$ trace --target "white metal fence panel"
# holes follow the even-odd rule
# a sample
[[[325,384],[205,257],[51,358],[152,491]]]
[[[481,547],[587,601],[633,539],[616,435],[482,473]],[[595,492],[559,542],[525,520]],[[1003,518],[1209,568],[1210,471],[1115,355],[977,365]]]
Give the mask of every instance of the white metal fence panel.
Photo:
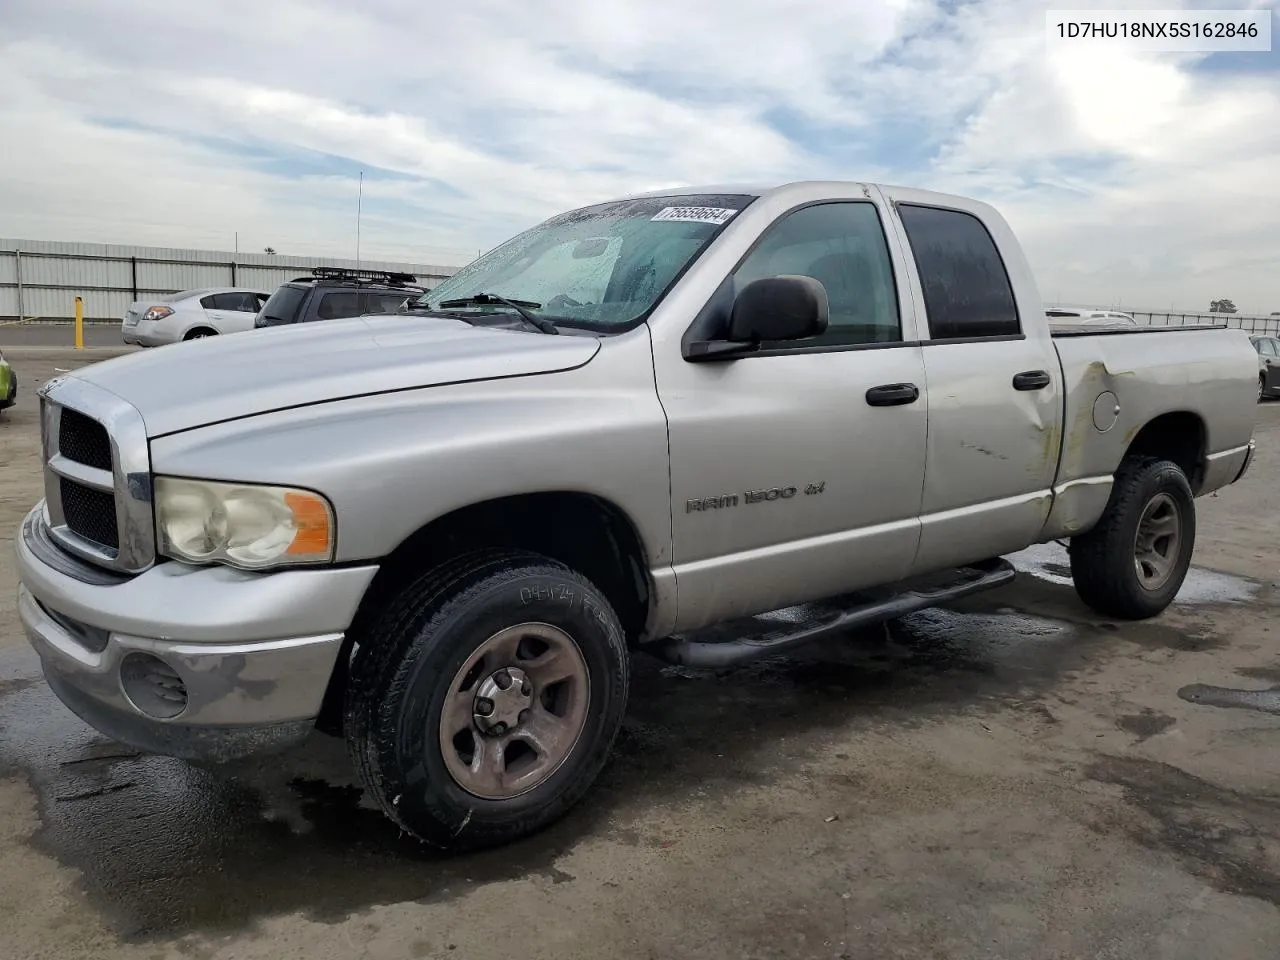
[[[241,286],[270,293],[283,282],[306,274],[316,266],[353,267],[411,273],[430,288],[457,270],[450,266],[273,255],[96,244],[0,239],[0,321],[17,318],[72,319],[77,295],[82,298],[86,320],[118,320],[131,301],[195,288]]]

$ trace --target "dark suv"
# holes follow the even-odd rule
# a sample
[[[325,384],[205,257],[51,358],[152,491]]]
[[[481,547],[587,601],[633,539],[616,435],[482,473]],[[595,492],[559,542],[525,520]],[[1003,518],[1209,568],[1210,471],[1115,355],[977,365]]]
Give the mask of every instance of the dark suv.
[[[421,296],[427,289],[417,284],[417,278],[409,274],[382,271],[316,267],[311,276],[296,278],[281,285],[266,301],[255,317],[254,327],[258,328],[304,322],[397,312],[406,301]]]

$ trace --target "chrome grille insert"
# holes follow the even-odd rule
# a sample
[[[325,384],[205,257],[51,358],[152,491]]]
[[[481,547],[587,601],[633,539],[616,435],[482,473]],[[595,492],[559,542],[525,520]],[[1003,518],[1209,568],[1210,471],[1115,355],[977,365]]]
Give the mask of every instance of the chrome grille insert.
[[[113,393],[76,377],[51,379],[39,392],[42,410],[42,436],[45,461],[45,495],[50,537],[66,552],[105,568],[128,574],[142,572],[155,562],[155,545],[148,442],[144,423],[137,409]]]
[[[69,529],[81,537],[112,551],[118,551],[119,541],[114,494],[84,486],[64,477],[60,481],[59,488],[63,511]]]
[[[105,426],[74,409],[66,408],[61,413],[58,440],[58,450],[61,455],[72,461],[104,471],[113,469],[110,442]]]

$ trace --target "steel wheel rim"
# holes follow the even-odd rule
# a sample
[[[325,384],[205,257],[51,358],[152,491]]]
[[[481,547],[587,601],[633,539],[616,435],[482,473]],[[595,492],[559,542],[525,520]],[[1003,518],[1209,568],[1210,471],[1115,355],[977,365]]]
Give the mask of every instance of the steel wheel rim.
[[[569,634],[549,624],[529,622],[506,628],[482,641],[453,676],[442,708],[439,727],[439,744],[448,772],[462,790],[485,800],[509,800],[533,790],[550,778],[571,755],[585,726],[590,696],[590,676],[583,653]]]
[[[1162,588],[1172,576],[1177,566],[1182,536],[1182,519],[1175,500],[1167,493],[1160,493],[1147,502],[1139,521],[1134,546],[1134,562],[1139,582],[1145,589],[1153,591]]]

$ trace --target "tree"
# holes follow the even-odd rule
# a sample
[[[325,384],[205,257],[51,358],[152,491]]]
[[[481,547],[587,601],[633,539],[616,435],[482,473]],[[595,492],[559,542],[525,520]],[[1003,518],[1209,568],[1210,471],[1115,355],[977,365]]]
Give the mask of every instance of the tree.
[[[269,246],[264,248],[264,253],[268,255],[276,255],[276,250],[272,247]]]
[[[1233,302],[1229,299],[1212,300],[1209,309],[1209,313],[1237,313],[1237,308]]]

